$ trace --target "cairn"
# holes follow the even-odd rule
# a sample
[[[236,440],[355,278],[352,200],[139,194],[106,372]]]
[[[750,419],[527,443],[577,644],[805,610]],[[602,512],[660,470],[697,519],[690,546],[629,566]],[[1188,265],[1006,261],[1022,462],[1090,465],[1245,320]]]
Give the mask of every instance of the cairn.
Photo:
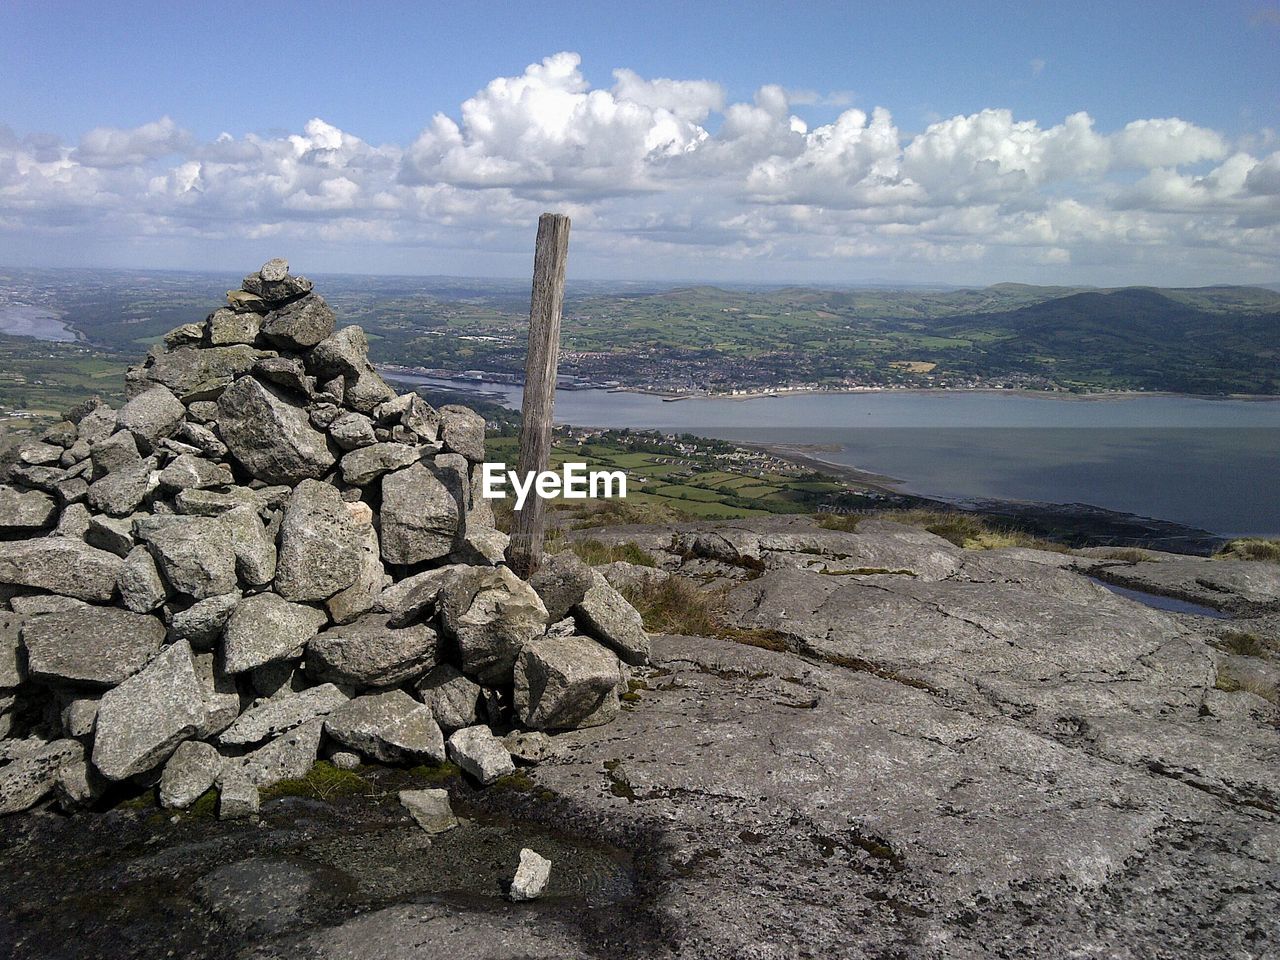
[[[319,756],[340,765],[456,762],[471,778],[490,784],[545,748],[544,733],[608,723],[617,713],[631,666],[648,662],[648,641],[636,612],[602,577],[569,554],[556,555],[527,583],[503,565],[507,540],[479,492],[486,421],[464,405],[434,409],[415,393],[397,395],[369,363],[366,337],[358,325],[335,330],[335,314],[310,283],[277,258],[249,276],[207,320],[173,329],[126,377],[126,401],[119,410],[92,400],[23,447],[0,492],[0,721],[0,814],[27,809],[51,796],[67,810],[157,785],[163,806],[182,809],[216,786],[224,818],[256,814],[259,790],[307,774]]]

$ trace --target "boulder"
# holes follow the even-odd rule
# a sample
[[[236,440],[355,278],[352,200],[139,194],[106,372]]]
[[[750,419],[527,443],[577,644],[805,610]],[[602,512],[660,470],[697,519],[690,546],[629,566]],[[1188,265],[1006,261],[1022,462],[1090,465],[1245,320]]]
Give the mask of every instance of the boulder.
[[[198,600],[232,592],[237,586],[236,561],[230,529],[217,518],[155,515],[135,522],[135,536],[147,545],[167,585],[175,592],[188,595]]]
[[[292,357],[269,357],[259,361],[253,368],[253,373],[258,379],[272,383],[304,399],[309,399],[314,392],[315,384],[313,378],[308,377],[301,361]]]
[[[91,445],[107,438],[117,429],[117,411],[109,405],[100,402],[97,406],[86,413],[76,422],[77,434],[77,439],[87,442]]]
[[[475,725],[478,721],[477,711],[481,688],[450,664],[439,664],[416,684],[416,691],[420,700],[430,708],[438,725],[447,732]]]
[[[612,653],[586,637],[574,636],[569,637],[547,636],[530,641],[522,648],[514,669],[514,707],[521,725],[529,728],[559,730],[602,725],[614,719],[618,711],[619,661]]]
[[[229,529],[232,541],[236,570],[241,581],[251,587],[260,588],[272,582],[277,570],[277,552],[274,538],[269,534],[256,509],[249,505],[239,505],[222,514],[220,519]]]
[[[259,790],[236,764],[226,764],[218,778],[219,796],[218,815],[220,820],[257,819],[260,807],[260,797]]]
[[[122,517],[137,511],[142,507],[147,498],[159,485],[155,459],[148,458],[115,470],[89,485],[87,491],[87,502],[92,511],[118,517]]]
[[[329,434],[338,446],[348,451],[371,446],[376,443],[373,424],[369,418],[359,413],[351,412],[336,417],[328,426]]]
[[[330,597],[325,604],[331,618],[335,624],[345,624],[374,609],[375,605],[383,590],[390,582],[390,577],[386,574],[381,562],[378,536],[371,523],[363,525],[360,540],[362,551],[362,562],[360,571],[354,583]]]
[[[244,345],[252,345],[256,340],[260,332],[261,320],[260,316],[251,312],[237,312],[228,308],[222,308],[209,315],[206,321],[206,328],[209,341],[213,346]]]
[[[306,363],[310,372],[322,380],[328,380],[336,376],[356,375],[368,365],[368,342],[363,329],[357,325],[349,325],[339,330],[315,346],[307,355]]]
[[[305,479],[323,476],[333,466],[335,459],[328,447],[326,435],[312,427],[305,408],[289,399],[277,387],[262,383],[252,377],[243,377],[223,392],[218,401],[218,421],[222,438],[235,460],[253,477],[264,482],[294,485]]]
[[[44,492],[33,490],[22,491],[7,485],[0,485],[0,535],[29,534],[50,527],[55,523],[58,515],[55,499]]]
[[[23,444],[18,450],[18,458],[20,462],[31,465],[54,466],[58,465],[64,452],[61,445],[35,441]]]
[[[520,853],[520,859],[509,890],[509,898],[514,902],[530,901],[539,898],[543,893],[549,880],[552,862],[528,848],[523,848]]]
[[[120,601],[127,610],[140,614],[149,613],[161,605],[167,599],[167,588],[147,548],[139,546],[132,549],[125,559],[118,582]]]
[[[261,329],[262,336],[270,343],[281,348],[296,351],[307,350],[322,342],[333,333],[336,321],[333,311],[319,294],[311,293],[270,312],[263,319]]]
[[[31,679],[103,688],[114,686],[140,671],[159,651],[165,637],[165,626],[156,618],[111,607],[85,607],[81,609],[45,614],[29,618],[22,627],[22,641],[26,651],[28,675]]]
[[[485,458],[485,421],[483,417],[468,407],[450,404],[440,407],[438,412],[441,419],[440,436],[447,451],[462,455],[471,463],[482,463]]]
[[[107,779],[117,781],[152,770],[168,759],[178,744],[196,734],[207,720],[202,688],[195,674],[190,647],[183,641],[171,645],[144,669],[105,693],[100,702],[92,758],[94,766]]]
[[[514,760],[524,764],[537,765],[553,753],[552,739],[545,733],[538,731],[513,730],[502,738],[503,747],[510,753]]]
[[[391,626],[402,626],[427,615],[435,609],[440,592],[449,579],[461,571],[468,569],[465,565],[452,564],[415,574],[395,583],[381,592],[376,601],[376,608],[386,613]]]
[[[99,700],[95,697],[77,697],[68,701],[62,709],[59,717],[61,729],[64,736],[79,738],[90,736],[93,732],[96,722]]]
[[[233,611],[241,599],[238,591],[202,600],[181,611],[174,613],[170,621],[170,639],[187,641],[194,649],[202,650],[211,648],[221,634]]]
[[[90,449],[90,456],[93,463],[94,476],[101,476],[137,463],[142,459],[137,442],[128,430],[119,430],[94,443]]]
[[[118,428],[128,432],[135,440],[139,449],[145,454],[150,452],[161,438],[171,436],[185,416],[185,407],[173,391],[162,385],[157,384],[136,395],[122,406],[117,416]]]
[[[492,568],[473,568],[460,573],[446,584],[440,595],[441,626],[447,637],[457,643],[464,672],[482,684],[493,685],[508,683],[520,647],[544,633],[547,625],[547,612],[534,590],[506,567]]]
[[[355,583],[364,566],[363,532],[344,504],[338,490],[330,484],[308,479],[297,486],[286,507],[280,533],[280,547],[274,589],[289,600],[324,600]]]
[[[194,488],[201,489],[210,487],[227,486],[234,484],[234,477],[225,465],[213,463],[201,456],[182,454],[169,463],[159,474],[159,482],[163,488],[175,491]]]
[[[448,750],[450,758],[464,771],[483,784],[488,785],[500,778],[515,772],[515,767],[510,755],[488,726],[476,725],[456,731],[448,738]]]
[[[179,426],[175,436],[184,443],[188,444],[198,450],[200,454],[209,459],[215,461],[221,460],[226,456],[228,451],[226,445],[218,438],[214,432],[204,425],[185,420]]]
[[[349,624],[332,627],[316,636],[306,646],[307,673],[314,679],[359,687],[389,687],[416,678],[433,667],[437,661],[438,636],[432,628],[421,624],[400,628],[390,627],[384,614],[368,614]]]
[[[260,492],[241,486],[233,486],[221,491],[194,489],[187,489],[178,492],[174,499],[174,504],[177,512],[186,515],[214,517],[221,516],[239,506],[248,506],[257,511],[262,504]]]
[[[129,371],[133,390],[144,389],[151,384],[163,385],[184,403],[214,400],[235,380],[250,370],[257,361],[273,354],[245,345],[202,347],[180,347],[171,351],[152,355],[142,367]]]
[[[335,685],[326,683],[300,692],[261,702],[243,713],[218,736],[219,743],[229,746],[248,746],[279,735],[304,723],[330,713],[349,701],[349,697]]]
[[[27,673],[26,662],[26,654],[22,647],[20,638],[24,620],[23,616],[15,612],[0,611],[0,690],[8,690],[17,687],[25,681]]]
[[[318,718],[302,724],[283,734],[239,760],[238,770],[250,784],[259,789],[267,788],[285,780],[300,779],[306,776],[315,762],[325,721]],[[227,768],[233,767],[235,763],[228,763]]]
[[[350,408],[364,414],[371,414],[381,404],[395,397],[395,393],[367,362],[357,374],[345,376],[344,381],[343,401]]]
[[[399,800],[419,826],[428,834],[434,836],[454,828],[459,822],[452,810],[447,790],[440,789],[401,790],[398,795]]]
[[[91,516],[83,538],[90,545],[115,554],[121,557],[127,557],[136,545],[133,536],[133,516],[123,517],[100,516]]]
[[[37,741],[10,762],[0,767],[0,815],[6,815],[28,809],[49,794],[54,788],[61,772],[67,765],[83,759],[84,747],[76,740],[64,739],[45,743]]]
[[[166,763],[159,784],[160,805],[167,809],[184,809],[192,805],[200,796],[213,787],[223,767],[224,759],[211,744],[188,739],[180,744]]]
[[[368,757],[385,762],[442,762],[445,758],[444,740],[430,710],[399,689],[388,692],[358,697],[334,709],[325,720],[325,732],[333,740]]]
[[[195,736],[204,739],[218,734],[235,720],[241,711],[242,700],[233,675],[228,674],[219,667],[214,653],[205,651],[193,654],[194,669],[203,694],[207,715],[205,723]]]
[[[375,409],[374,415],[379,424],[386,426],[397,425],[403,427],[419,440],[430,443],[436,441],[439,433],[440,414],[416,393],[409,393],[384,402]]]
[[[583,631],[610,648],[626,663],[633,666],[647,664],[650,656],[650,642],[639,613],[601,575],[593,572],[593,585],[573,610],[575,619]]]
[[[464,509],[464,491],[458,488],[451,473],[442,473],[426,463],[416,463],[382,477],[382,497],[381,522],[382,555],[387,562],[397,564],[413,564],[445,557],[451,552],[458,538]]]
[[[196,344],[203,340],[204,334],[204,329],[202,325],[194,323],[187,323],[171,330],[164,335],[163,341],[166,346],[172,348],[184,345]]]
[[[569,615],[572,609],[580,603],[594,584],[591,568],[568,549],[544,558],[539,567],[529,579],[529,583],[538,594],[547,610],[550,622],[557,622]]]
[[[223,669],[230,674],[241,673],[274,661],[296,658],[327,620],[325,612],[304,604],[292,603],[273,593],[267,592],[242,599],[236,604],[227,620],[222,643]]]
[[[112,599],[123,563],[120,557],[68,538],[42,538],[8,543],[0,554],[0,584],[34,588],[91,602],[106,603]]]
[[[289,265],[287,260],[283,258],[272,258],[261,267],[256,275],[258,281],[266,284],[275,283],[285,280],[289,273]],[[254,289],[250,287],[244,287],[250,292],[258,294],[266,299],[271,299],[259,289]],[[254,275],[250,275],[249,279],[253,279]]]
[[[419,448],[402,443],[381,442],[355,449],[343,456],[341,460],[341,471],[344,482],[354,486],[365,486],[387,473],[406,467],[420,460],[422,452]]]

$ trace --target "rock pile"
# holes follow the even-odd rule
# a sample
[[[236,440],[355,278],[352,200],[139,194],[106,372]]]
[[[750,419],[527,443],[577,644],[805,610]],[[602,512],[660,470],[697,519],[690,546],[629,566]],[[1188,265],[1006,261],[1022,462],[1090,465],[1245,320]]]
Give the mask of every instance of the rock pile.
[[[484,418],[462,405],[434,409],[416,394],[397,395],[368,362],[366,337],[358,325],[335,329],[334,311],[282,260],[272,260],[228,295],[229,306],[172,331],[127,376],[126,401],[119,410],[91,401],[21,449],[0,494],[0,745],[0,814],[28,808],[52,793],[65,808],[92,804],[119,786],[157,786],[164,806],[183,808],[216,785],[223,817],[253,814],[262,788],[306,774],[319,755],[344,763],[454,762],[484,784],[513,771],[512,750],[524,759],[540,752],[519,729],[555,731],[608,723],[616,715],[630,665],[646,663],[649,643],[635,611],[599,576],[570,555],[557,555],[528,583],[502,564],[507,542],[478,486],[486,439]]]

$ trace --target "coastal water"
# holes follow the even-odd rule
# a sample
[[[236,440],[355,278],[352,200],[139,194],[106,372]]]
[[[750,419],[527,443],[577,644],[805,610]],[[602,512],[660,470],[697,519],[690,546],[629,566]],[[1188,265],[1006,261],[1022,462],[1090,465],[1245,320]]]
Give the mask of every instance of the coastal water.
[[[668,402],[653,396],[592,390],[557,392],[556,421],[586,426],[669,430],[736,441],[770,444],[817,445],[807,455],[882,475],[903,492],[954,500],[989,498],[1088,504],[1201,528],[1223,536],[1280,535],[1280,401],[1215,400],[1172,396],[1143,396],[1108,399],[1073,399],[1000,392],[880,392],[799,395],[748,400],[696,399]],[[485,385],[483,389],[518,408],[520,388]],[[406,381],[458,387],[459,383],[404,377]]]
[[[71,342],[76,339],[75,333],[67,327],[57,314],[44,308],[22,304],[0,303],[0,333],[16,336],[26,336],[48,341]]]

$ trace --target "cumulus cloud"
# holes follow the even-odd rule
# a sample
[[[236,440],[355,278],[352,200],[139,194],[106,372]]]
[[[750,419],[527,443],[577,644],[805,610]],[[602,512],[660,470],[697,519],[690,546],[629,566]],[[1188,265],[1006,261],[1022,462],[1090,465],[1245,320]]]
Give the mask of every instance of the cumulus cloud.
[[[132,129],[94,128],[72,146],[45,135],[0,129],[0,237],[199,238],[223,242],[259,240],[476,251],[478,256],[504,257],[540,211],[552,204],[574,216],[577,246],[596,251],[599,274],[616,264],[659,271],[769,261],[780,280],[794,265],[820,263],[988,264],[1015,277],[1019,268],[1065,271],[1148,263],[1197,265],[1211,252],[1213,266],[1271,276],[1280,268],[1280,154],[1267,131],[1237,141],[1181,118],[1138,118],[1114,130],[1101,130],[1085,111],[1046,124],[999,107],[937,120],[915,135],[902,131],[889,108],[849,109],[850,95],[761,86],[747,101],[731,102],[721,84],[709,79],[647,78],[626,67],[613,70],[610,87],[592,87],[577,54],[564,52],[530,65],[519,75],[495,78],[458,107],[441,106],[409,144],[373,144],[318,117],[285,136],[227,132],[200,142],[168,116]],[[743,266],[741,275],[758,276],[759,266]]]

